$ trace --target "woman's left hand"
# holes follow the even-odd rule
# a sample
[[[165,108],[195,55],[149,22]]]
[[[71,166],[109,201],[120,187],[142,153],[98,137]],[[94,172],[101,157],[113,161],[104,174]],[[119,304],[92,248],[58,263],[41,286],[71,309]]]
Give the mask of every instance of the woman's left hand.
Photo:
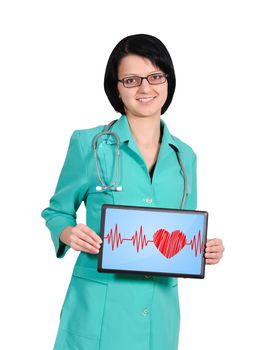
[[[225,248],[224,248],[222,240],[217,238],[213,238],[215,239],[208,239],[206,245],[205,252],[206,264],[216,264],[219,262],[223,255]]]

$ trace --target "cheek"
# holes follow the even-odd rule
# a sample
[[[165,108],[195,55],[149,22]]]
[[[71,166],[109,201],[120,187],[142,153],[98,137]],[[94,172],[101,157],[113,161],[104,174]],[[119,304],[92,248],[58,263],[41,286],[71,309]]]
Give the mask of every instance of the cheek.
[[[165,102],[168,96],[167,90],[163,95],[163,102]]]
[[[117,88],[118,93],[121,99],[125,99],[124,98],[126,92],[121,83],[118,83]]]
[[[129,103],[134,98],[135,94],[129,89],[124,89],[126,90],[122,90],[120,91],[119,89],[119,94],[122,101],[125,105]]]
[[[165,99],[167,99],[168,93],[168,84],[165,84],[165,85],[164,89],[163,94],[165,97]]]
[[[159,91],[159,95],[161,99],[161,102],[164,104],[168,96],[168,89],[166,84],[165,88],[163,85],[163,88]]]

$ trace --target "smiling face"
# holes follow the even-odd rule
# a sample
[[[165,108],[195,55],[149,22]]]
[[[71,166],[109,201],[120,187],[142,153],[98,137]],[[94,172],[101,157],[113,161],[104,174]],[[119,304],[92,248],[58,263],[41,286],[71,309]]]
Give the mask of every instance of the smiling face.
[[[152,85],[144,78],[141,85],[137,87],[125,88],[122,82],[118,82],[118,89],[119,95],[125,107],[126,116],[147,117],[160,117],[161,113],[161,109],[167,99],[168,89],[167,81],[161,84],[156,85]],[[151,74],[156,73],[164,73],[158,67],[154,66],[149,59],[136,55],[130,54],[121,59],[118,68],[118,79],[120,80],[124,78],[133,76],[146,77]]]

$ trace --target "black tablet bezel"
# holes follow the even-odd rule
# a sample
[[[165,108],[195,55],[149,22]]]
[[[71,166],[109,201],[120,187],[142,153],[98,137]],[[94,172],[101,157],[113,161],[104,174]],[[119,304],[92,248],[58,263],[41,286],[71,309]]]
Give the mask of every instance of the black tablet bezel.
[[[119,273],[140,274],[148,276],[148,275],[153,276],[153,275],[158,276],[176,277],[191,278],[203,279],[205,276],[205,259],[204,255],[205,247],[207,239],[208,215],[207,211],[194,210],[182,209],[164,208],[160,208],[137,206],[122,205],[110,204],[103,204],[101,210],[101,219],[100,236],[103,242],[104,240],[104,232],[106,209],[109,208],[115,208],[122,209],[151,211],[168,212],[192,213],[199,214],[204,216],[204,235],[203,233],[204,246],[202,254],[202,259],[201,274],[178,274],[162,272],[142,271],[127,270],[119,269],[121,270],[103,268],[102,265],[103,249],[103,245],[101,245],[98,256],[98,264],[97,268],[98,272],[111,273]]]

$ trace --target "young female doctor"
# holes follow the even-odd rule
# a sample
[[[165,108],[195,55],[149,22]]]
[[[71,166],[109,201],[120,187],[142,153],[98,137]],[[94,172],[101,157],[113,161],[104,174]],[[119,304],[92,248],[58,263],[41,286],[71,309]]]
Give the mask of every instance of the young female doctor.
[[[176,278],[143,275],[102,273],[97,272],[97,255],[102,242],[99,236],[101,207],[104,203],[166,208],[173,208],[196,209],[197,204],[196,181],[196,156],[191,147],[171,135],[165,122],[160,118],[171,103],[175,88],[175,75],[171,57],[162,42],[153,36],[141,34],[128,36],[120,41],[113,50],[108,61],[105,74],[104,87],[109,100],[114,108],[122,116],[108,129],[118,135],[107,134],[99,135],[97,142],[97,155],[94,151],[94,137],[103,131],[104,125],[84,130],[77,130],[72,134],[67,154],[55,192],[50,201],[49,207],[43,210],[42,215],[50,231],[55,247],[57,257],[63,257],[69,248],[80,251],[63,305],[54,350],[177,350],[180,319],[180,311]],[[205,256],[207,264],[217,264],[221,258],[224,248],[221,240],[216,238],[207,241]],[[76,212],[83,200],[86,207],[86,224],[76,222]],[[183,203],[185,179],[175,151],[179,151],[188,181],[187,192]],[[116,156],[118,147],[120,151],[120,159]]]

